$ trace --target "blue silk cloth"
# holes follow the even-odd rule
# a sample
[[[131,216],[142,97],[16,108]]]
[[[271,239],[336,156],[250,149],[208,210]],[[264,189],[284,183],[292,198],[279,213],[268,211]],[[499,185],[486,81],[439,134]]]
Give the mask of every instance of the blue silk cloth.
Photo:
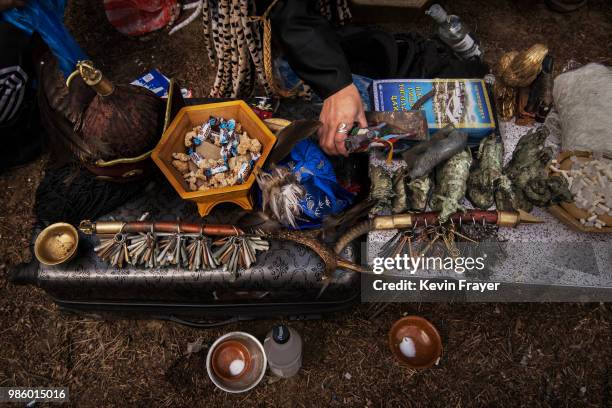
[[[306,196],[300,203],[302,210],[298,224],[299,229],[319,228],[324,217],[340,213],[352,204],[355,196],[343,188],[337,181],[334,170],[330,161],[314,141],[306,139],[299,142],[292,150],[289,156],[280,163],[290,168],[296,176],[306,191]]]
[[[0,18],[29,34],[38,33],[49,47],[58,60],[59,67],[66,77],[74,71],[76,63],[79,61],[88,59],[88,57],[67,30],[63,23],[63,18],[66,0],[28,0],[24,7],[10,9],[0,13]]]

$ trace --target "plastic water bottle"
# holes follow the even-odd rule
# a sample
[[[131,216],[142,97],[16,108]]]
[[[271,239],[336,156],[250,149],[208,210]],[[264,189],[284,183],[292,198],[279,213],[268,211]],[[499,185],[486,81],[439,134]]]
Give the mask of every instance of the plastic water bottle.
[[[459,57],[464,59],[477,58],[482,58],[482,52],[472,36],[469,33],[469,29],[461,20],[457,15],[448,15],[446,11],[438,4],[433,4],[425,13],[431,17],[438,23],[438,34],[442,41],[452,48]]]
[[[302,364],[302,340],[299,334],[294,330],[284,325],[277,325],[269,332],[264,341],[264,348],[271,372],[275,375],[284,378],[288,378],[297,374]]]

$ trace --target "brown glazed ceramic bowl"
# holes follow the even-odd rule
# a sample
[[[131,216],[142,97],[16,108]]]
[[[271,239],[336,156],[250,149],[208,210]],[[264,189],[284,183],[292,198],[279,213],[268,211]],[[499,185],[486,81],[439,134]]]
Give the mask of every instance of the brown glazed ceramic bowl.
[[[230,332],[218,338],[213,344],[209,350],[206,363],[207,371],[210,378],[215,385],[226,392],[235,393],[239,393],[247,391],[255,387],[264,377],[267,366],[267,361],[264,349],[261,343],[253,336],[247,333],[241,332]],[[244,367],[241,372],[233,375],[230,369],[231,362],[238,360],[244,361]]]
[[[215,374],[224,380],[229,381],[236,381],[246,374],[250,369],[250,354],[247,348],[242,342],[234,340],[227,340],[217,346],[214,351],[212,357],[212,367]],[[236,361],[243,361],[243,368],[239,373],[233,374],[231,368],[231,364]]]
[[[442,353],[442,342],[439,334],[437,330],[430,322],[423,318],[416,316],[407,316],[395,322],[389,333],[389,346],[392,352],[401,363],[411,368],[420,369],[428,368],[434,365],[438,360]]]

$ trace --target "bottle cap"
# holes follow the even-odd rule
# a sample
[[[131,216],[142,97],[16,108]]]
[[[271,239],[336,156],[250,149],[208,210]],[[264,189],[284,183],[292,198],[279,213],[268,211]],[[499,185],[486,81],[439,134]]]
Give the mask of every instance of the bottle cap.
[[[272,333],[272,337],[274,341],[278,344],[285,344],[290,338],[290,332],[288,327],[284,325],[277,325],[273,327]]]
[[[425,13],[433,18],[436,22],[441,23],[443,23],[447,21],[448,15],[446,11],[438,4],[433,4]]]

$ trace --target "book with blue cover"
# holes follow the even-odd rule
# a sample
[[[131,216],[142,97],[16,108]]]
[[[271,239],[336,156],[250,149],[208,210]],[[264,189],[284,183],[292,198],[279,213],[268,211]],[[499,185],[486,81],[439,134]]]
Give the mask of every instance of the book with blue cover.
[[[432,91],[432,95],[418,108],[424,111],[427,121],[430,135],[449,124],[453,124],[456,128],[467,132],[469,136],[469,144],[475,144],[495,130],[496,126],[490,98],[484,80],[480,79],[391,79],[373,81],[372,88],[374,111],[401,111],[412,110],[413,105],[422,97]]]

